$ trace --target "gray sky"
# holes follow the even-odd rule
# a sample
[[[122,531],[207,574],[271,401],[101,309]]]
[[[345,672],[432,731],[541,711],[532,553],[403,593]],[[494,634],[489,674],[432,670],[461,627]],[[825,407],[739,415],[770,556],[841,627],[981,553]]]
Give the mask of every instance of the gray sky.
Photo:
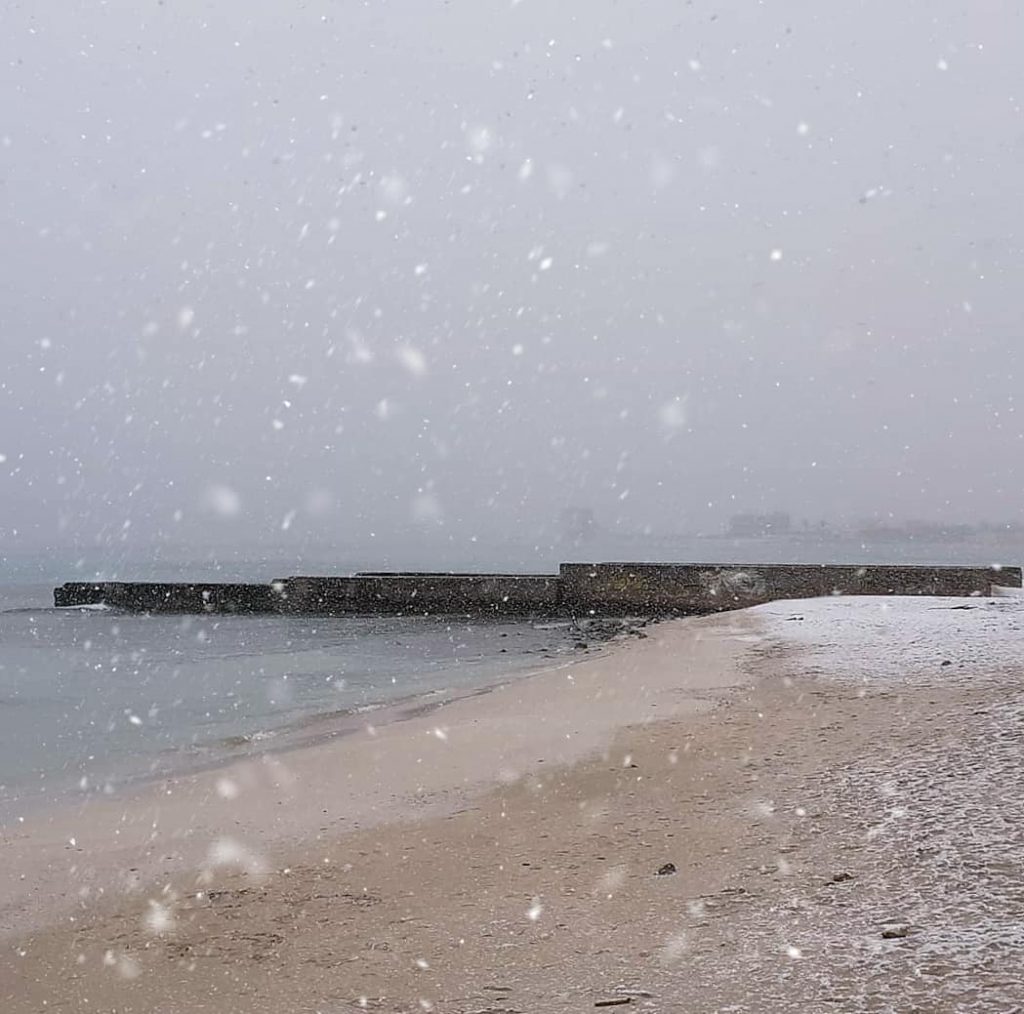
[[[1018,59],[1024,16],[1013,2],[756,0],[274,2],[267,0],[67,0],[58,4],[4,2],[0,15],[0,527],[3,546],[189,547],[238,540],[284,549],[302,544],[380,544],[415,531],[461,542],[549,530],[567,504],[591,505],[604,525],[660,531],[714,529],[736,511],[788,509],[800,518],[1023,519],[1016,472],[1023,432],[1016,405],[1024,203],[1024,87]]]

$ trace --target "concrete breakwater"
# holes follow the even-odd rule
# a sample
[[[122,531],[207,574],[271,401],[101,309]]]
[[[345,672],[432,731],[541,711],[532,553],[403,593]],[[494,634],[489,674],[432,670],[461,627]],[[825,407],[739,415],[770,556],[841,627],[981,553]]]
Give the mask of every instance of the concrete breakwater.
[[[729,565],[668,563],[562,563],[558,575],[419,573],[364,573],[348,576],[295,576],[263,584],[201,583],[71,582],[54,589],[54,602],[57,607],[105,605],[130,612],[198,614],[213,613],[320,615],[525,615],[548,616],[627,615],[695,615],[745,607],[771,600],[809,598],[830,595],[893,595],[988,596],[994,586],[1022,587],[1021,567],[802,565],[789,564]]]

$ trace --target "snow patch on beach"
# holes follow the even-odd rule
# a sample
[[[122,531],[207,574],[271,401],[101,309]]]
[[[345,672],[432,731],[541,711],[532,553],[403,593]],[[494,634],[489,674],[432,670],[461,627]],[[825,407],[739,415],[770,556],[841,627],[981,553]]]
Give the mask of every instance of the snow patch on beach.
[[[783,655],[799,651],[801,675],[826,675],[837,679],[884,680],[919,682],[939,678],[945,681],[975,673],[990,675],[1018,667],[1024,654],[1024,597],[1015,595],[990,598],[891,597],[857,596],[774,602],[750,610],[763,625],[766,640],[762,642],[762,651],[776,650]]]
[[[1024,947],[1024,889],[1019,858],[1024,847],[1024,816],[1019,789],[1024,763],[1021,733],[1024,695],[1018,680],[1005,704],[976,702],[962,722],[952,714],[943,722],[933,722],[929,740],[897,755],[868,750],[860,762],[835,772],[851,837],[861,835],[864,876],[850,897],[846,925],[816,937],[817,950],[835,967],[853,963],[868,980],[880,984],[895,973],[904,980],[907,995],[924,1004],[954,1003],[957,1010],[1009,1009],[999,1005],[1024,996],[1024,980],[1015,957]],[[883,919],[902,928],[883,934]]]
[[[776,995],[772,1010],[815,1010],[823,995],[846,1011],[944,1010],[979,1011],[1019,1009],[1024,983],[1018,956],[1024,948],[1024,804],[1020,791],[1024,770],[1024,597],[1008,595],[991,598],[836,598],[772,603],[755,609],[764,638],[755,649],[766,677],[790,679],[811,721],[827,689],[806,689],[806,679],[835,684],[836,700],[849,699],[850,684],[860,685],[862,695],[889,700],[894,722],[883,738],[865,724],[863,753],[855,759],[824,768],[795,789],[811,830],[829,842],[830,862],[852,869],[812,890],[795,891],[788,904],[789,945],[802,955],[801,975],[763,959],[777,913],[752,919],[747,937],[763,945],[738,957],[739,971],[759,976]],[[850,721],[858,721],[859,709],[851,704]],[[835,725],[820,730],[826,743]]]

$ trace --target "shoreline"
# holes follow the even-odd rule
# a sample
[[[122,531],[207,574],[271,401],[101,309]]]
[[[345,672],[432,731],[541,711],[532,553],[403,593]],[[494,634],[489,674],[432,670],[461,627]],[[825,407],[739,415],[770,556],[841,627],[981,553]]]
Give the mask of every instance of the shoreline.
[[[0,940],[39,925],[34,908],[45,923],[83,904],[113,880],[117,862],[132,871],[136,885],[159,878],[168,867],[155,853],[157,843],[165,845],[171,866],[201,866],[218,835],[235,834],[239,824],[274,849],[321,823],[319,800],[333,800],[339,788],[325,783],[323,764],[335,764],[340,757],[360,772],[365,784],[339,792],[354,812],[346,819],[353,826],[405,818],[421,812],[424,789],[402,764],[383,754],[418,749],[421,737],[443,749],[448,742],[447,723],[460,723],[469,734],[458,762],[432,781],[429,791],[438,795],[484,789],[508,780],[515,765],[492,764],[488,773],[479,771],[475,756],[484,745],[473,725],[503,723],[496,713],[534,699],[549,710],[560,686],[554,682],[563,670],[570,688],[579,670],[599,681],[617,657],[627,656],[627,671],[635,673],[655,635],[646,640],[606,638],[591,654],[520,674],[431,703],[426,695],[410,696],[411,713],[370,712],[393,720],[365,722],[353,714],[353,727],[343,731],[325,730],[308,741],[271,743],[247,756],[211,759],[211,764],[168,776],[145,776],[124,784],[112,795],[88,795],[27,811],[0,829]],[[602,731],[617,727],[619,717],[606,701],[591,702],[599,723],[583,730],[583,741],[593,747]],[[520,751],[533,752],[530,720],[520,721],[506,756],[513,760]],[[579,747],[559,745],[559,762],[579,757]],[[284,811],[268,823],[264,813],[268,800]],[[308,790],[311,778],[316,783],[306,799],[292,794],[297,784]],[[563,700],[566,725],[576,725],[569,700]],[[397,803],[389,786],[403,791],[407,801]],[[75,900],[72,884],[82,880],[79,899]],[[676,626],[679,621],[653,627],[655,631]],[[83,861],[64,862],[69,851]],[[442,712],[447,721],[440,726],[433,720]],[[172,827],[157,834],[157,825]],[[189,826],[181,835],[174,826]]]
[[[1024,1002],[1024,976],[1016,959],[1024,942],[1024,876],[1020,871],[1024,694],[1022,602],[872,603],[822,600],[658,626],[648,639],[558,673],[529,678],[390,727],[357,744],[351,737],[288,755],[275,788],[256,765],[235,770],[236,797],[210,799],[216,778],[177,787],[159,816],[125,806],[121,831],[156,833],[104,858],[110,891],[81,898],[41,929],[8,937],[0,957],[0,1005],[14,1013],[64,1005],[137,1012],[321,1010],[558,1012],[626,1002],[645,1011],[1006,1010]],[[73,883],[99,883],[97,841],[79,841],[65,861],[79,868]],[[190,834],[165,836],[163,824],[188,815]],[[135,881],[109,875],[130,853]],[[58,888],[55,866],[45,890]]]
[[[245,707],[230,714],[222,709],[211,722],[184,723],[165,693],[155,739],[140,742],[136,753],[129,740],[145,734],[142,722],[132,716],[140,731],[120,738],[115,751],[96,741],[88,752],[80,748],[62,751],[58,741],[48,753],[40,753],[33,769],[14,758],[14,771],[0,772],[0,827],[30,813],[79,803],[102,794],[112,795],[135,786],[177,778],[264,753],[289,750],[361,728],[369,714],[378,714],[380,725],[401,717],[421,703],[434,706],[470,693],[596,654],[604,645],[637,630],[646,620],[612,624],[548,624],[539,630],[535,624],[498,618],[466,622],[413,618],[403,621],[386,620],[384,630],[375,629],[370,619],[370,664],[390,639],[389,626],[400,644],[385,660],[398,678],[369,678],[373,668],[360,672],[344,699],[325,692],[315,693],[280,715],[259,703],[252,712]],[[462,645],[449,660],[444,657],[445,648],[416,672],[420,638],[429,646],[460,636],[460,626],[473,629],[468,646]],[[184,704],[196,715],[201,714],[203,701],[195,696],[202,689],[192,686]],[[147,635],[136,622],[127,636],[139,641]],[[359,630],[342,633],[355,639],[352,650],[359,660]],[[112,698],[107,712],[125,722]],[[261,621],[243,617],[233,621],[244,627]],[[288,653],[271,652],[270,659],[288,658]],[[40,738],[48,739],[50,730],[41,727]],[[215,656],[208,664],[217,668],[221,660]],[[4,716],[9,723],[15,717],[9,710]],[[62,623],[51,635],[61,637]],[[256,650],[253,665],[262,664]],[[243,631],[228,638],[247,637]],[[345,658],[337,660],[344,673]],[[69,725],[70,733],[84,731]]]
[[[183,764],[165,770],[127,775],[116,782],[115,793],[130,793],[224,771],[255,760],[280,758],[366,732],[368,727],[376,729],[428,716],[455,702],[486,696],[509,685],[518,679],[528,679],[584,663],[599,655],[569,657],[559,664],[494,675],[495,682],[466,687],[450,686],[412,693],[398,698],[348,709],[309,713],[279,727],[268,730],[259,729],[253,735],[229,737],[239,743],[217,741],[206,751],[211,755],[202,759],[194,753]],[[37,814],[40,807],[50,811],[60,811],[100,797],[95,791],[87,795],[48,800],[38,805],[25,808],[24,814]]]

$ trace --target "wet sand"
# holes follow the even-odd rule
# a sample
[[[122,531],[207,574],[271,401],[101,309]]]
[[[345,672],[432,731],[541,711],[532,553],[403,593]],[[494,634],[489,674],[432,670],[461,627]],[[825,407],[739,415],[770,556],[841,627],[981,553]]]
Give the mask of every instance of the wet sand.
[[[464,1014],[593,1010],[604,1004],[656,1011],[1007,1011],[1024,1003],[1024,890],[1020,671],[987,666],[984,653],[966,654],[939,680],[865,680],[871,650],[858,657],[787,638],[785,624],[816,604],[789,605],[768,615],[762,610],[657,626],[646,641],[385,727],[163,786],[136,798],[98,801],[2,842],[0,1008],[6,1011],[449,1011]]]

